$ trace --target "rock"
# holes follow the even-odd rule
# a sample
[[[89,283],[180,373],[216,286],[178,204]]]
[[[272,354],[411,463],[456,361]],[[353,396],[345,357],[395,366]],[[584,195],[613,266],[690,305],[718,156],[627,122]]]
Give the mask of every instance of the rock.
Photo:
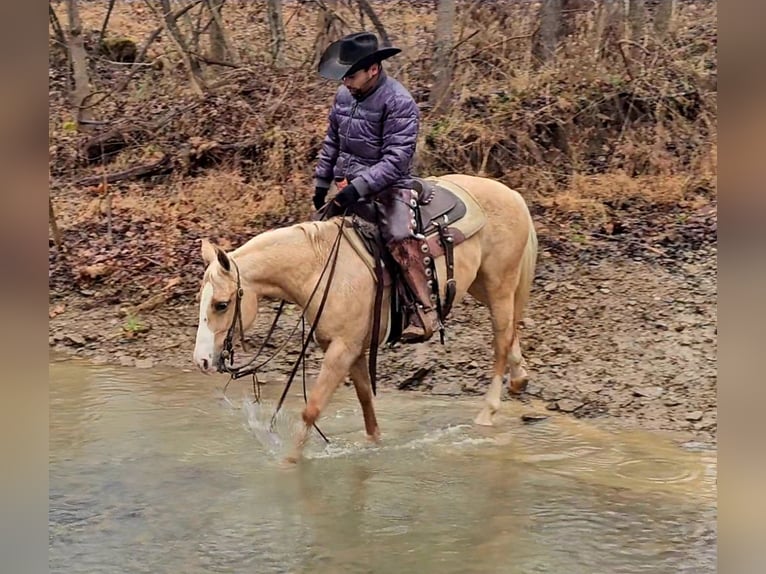
[[[694,422],[698,421],[702,419],[704,413],[701,411],[692,411],[694,412],[690,412],[685,415],[685,420],[692,422]]]
[[[536,384],[533,382],[529,382],[525,392],[529,395],[536,396],[540,396],[543,391],[540,385]]]
[[[584,403],[577,401],[569,399],[562,399],[557,401],[558,410],[563,411],[561,412],[571,413],[584,406]]]
[[[609,288],[603,287],[605,288],[600,288],[599,291],[604,294],[608,294],[612,292],[611,291]]]
[[[120,365],[125,366],[132,366],[135,364],[135,360],[133,357],[125,356],[124,355],[119,357],[119,361]]]
[[[459,383],[452,381],[454,382],[447,382],[439,383],[435,384],[431,390],[431,394],[435,395],[452,396],[457,396],[462,394],[462,387]]]
[[[578,305],[577,305],[573,303],[568,303],[566,306],[569,311],[575,311],[578,309]]]
[[[633,389],[633,395],[653,399],[660,397],[664,392],[664,388],[657,386],[653,386],[649,387],[638,387]]]
[[[409,390],[415,388],[422,383],[425,378],[431,373],[432,369],[430,368],[419,368],[415,373],[401,382],[397,385],[399,390]]]
[[[557,289],[558,285],[556,282],[548,282],[542,289],[546,292],[551,292]]]
[[[544,420],[549,416],[541,413],[526,413],[521,415],[521,420],[526,423],[532,423]]]
[[[663,403],[664,406],[669,407],[673,407],[682,404],[681,401],[676,398],[667,398]]]
[[[144,369],[148,369],[154,367],[154,363],[153,359],[149,358],[145,359],[140,359],[135,361],[135,367],[137,368]]]
[[[551,402],[550,402],[546,405],[546,409],[549,410],[553,411],[558,410],[558,403],[555,401]]]
[[[75,333],[71,333],[64,336],[64,340],[65,340],[78,347],[86,345],[86,340],[82,335]]]
[[[535,327],[536,323],[533,319],[526,317],[522,319],[522,325],[526,328],[531,328]]]

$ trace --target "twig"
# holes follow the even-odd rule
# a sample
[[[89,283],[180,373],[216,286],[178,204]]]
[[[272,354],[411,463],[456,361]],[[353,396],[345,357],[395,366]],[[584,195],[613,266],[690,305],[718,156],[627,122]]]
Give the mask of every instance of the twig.
[[[62,28],[55,11],[49,2],[49,19],[52,26],[54,30],[56,37],[56,41],[60,44],[65,47],[67,46],[67,42]]]
[[[99,40],[98,45],[100,46],[103,41],[104,37],[110,18],[112,12],[115,4],[115,0],[109,0],[109,4],[99,35]]]
[[[469,60],[483,52],[490,49],[500,45],[508,41],[531,38],[534,35],[530,33],[530,34],[521,35],[519,36],[505,37],[501,40],[483,47],[464,57],[459,60],[458,59],[458,63],[467,60]]]
[[[450,50],[450,54],[454,53],[457,48],[475,36],[481,32],[481,30],[476,30],[470,34],[466,37],[460,40],[456,43],[454,44]]]
[[[190,56],[188,48],[181,33],[176,24],[176,18],[170,10],[169,0],[162,0],[163,13],[160,15],[162,19],[164,27],[167,32],[170,39],[175,46],[187,70],[192,87],[199,97],[204,97],[205,93],[205,88],[204,81],[199,75],[194,62]],[[151,11],[156,15],[159,13],[150,0],[144,0],[144,2]]]
[[[154,30],[145,41],[138,53],[134,62],[134,66],[130,71],[128,75],[111,93],[122,92],[130,82],[133,77],[141,67],[140,65],[144,60],[149,48],[159,36],[166,27],[163,25]],[[204,0],[193,0],[192,2],[172,13],[170,18],[176,20],[196,5],[200,4]]]
[[[199,60],[207,64],[227,67],[239,69],[241,65],[230,62],[226,62],[217,60],[190,50],[189,53]]]

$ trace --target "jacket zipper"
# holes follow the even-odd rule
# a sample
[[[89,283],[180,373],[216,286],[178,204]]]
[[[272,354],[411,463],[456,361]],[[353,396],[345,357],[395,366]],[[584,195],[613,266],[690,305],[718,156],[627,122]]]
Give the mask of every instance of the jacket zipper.
[[[358,105],[358,101],[356,99],[352,105],[352,109],[345,136],[345,140],[348,141],[348,135],[350,131],[353,119]],[[348,161],[344,168],[344,173],[343,175],[346,179],[346,174],[348,167]]]

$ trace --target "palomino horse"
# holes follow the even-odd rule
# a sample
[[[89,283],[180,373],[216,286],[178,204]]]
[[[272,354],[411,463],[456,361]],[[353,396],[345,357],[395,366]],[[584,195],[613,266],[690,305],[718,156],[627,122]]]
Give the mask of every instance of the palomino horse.
[[[486,222],[481,229],[454,248],[455,301],[459,302],[467,292],[490,308],[493,332],[494,360],[491,382],[485,396],[485,405],[475,419],[477,425],[492,425],[493,416],[500,406],[503,377],[510,362],[509,390],[516,393],[523,391],[527,380],[516,327],[526,305],[534,276],[537,254],[537,237],[528,208],[520,194],[495,180],[453,173],[437,180],[467,190],[486,215]],[[247,329],[255,321],[259,296],[289,301],[303,308],[307,318],[313,323],[322,297],[310,295],[321,278],[318,294],[322,294],[328,275],[322,276],[339,229],[338,221],[301,223],[264,232],[227,254],[206,240],[202,241],[202,256],[207,266],[201,288],[199,322],[194,355],[195,364],[207,374],[218,369],[226,336],[235,319],[238,280],[242,290],[239,304],[243,328]],[[338,386],[350,375],[362,408],[366,432],[369,439],[377,441],[379,436],[366,357],[371,341],[376,281],[357,252],[346,243],[341,243],[330,290],[316,328],[315,338],[325,353],[319,374],[302,414],[305,427],[288,459],[297,461],[310,430]],[[437,276],[444,274],[445,265],[442,257],[436,262]],[[384,299],[384,310],[390,301],[388,292]]]

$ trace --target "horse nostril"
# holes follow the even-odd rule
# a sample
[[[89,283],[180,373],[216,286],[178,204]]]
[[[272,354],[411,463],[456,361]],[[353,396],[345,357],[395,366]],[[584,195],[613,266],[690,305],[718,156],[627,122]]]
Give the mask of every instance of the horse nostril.
[[[202,359],[202,363],[203,369],[207,370],[208,368],[209,363],[207,359]]]

